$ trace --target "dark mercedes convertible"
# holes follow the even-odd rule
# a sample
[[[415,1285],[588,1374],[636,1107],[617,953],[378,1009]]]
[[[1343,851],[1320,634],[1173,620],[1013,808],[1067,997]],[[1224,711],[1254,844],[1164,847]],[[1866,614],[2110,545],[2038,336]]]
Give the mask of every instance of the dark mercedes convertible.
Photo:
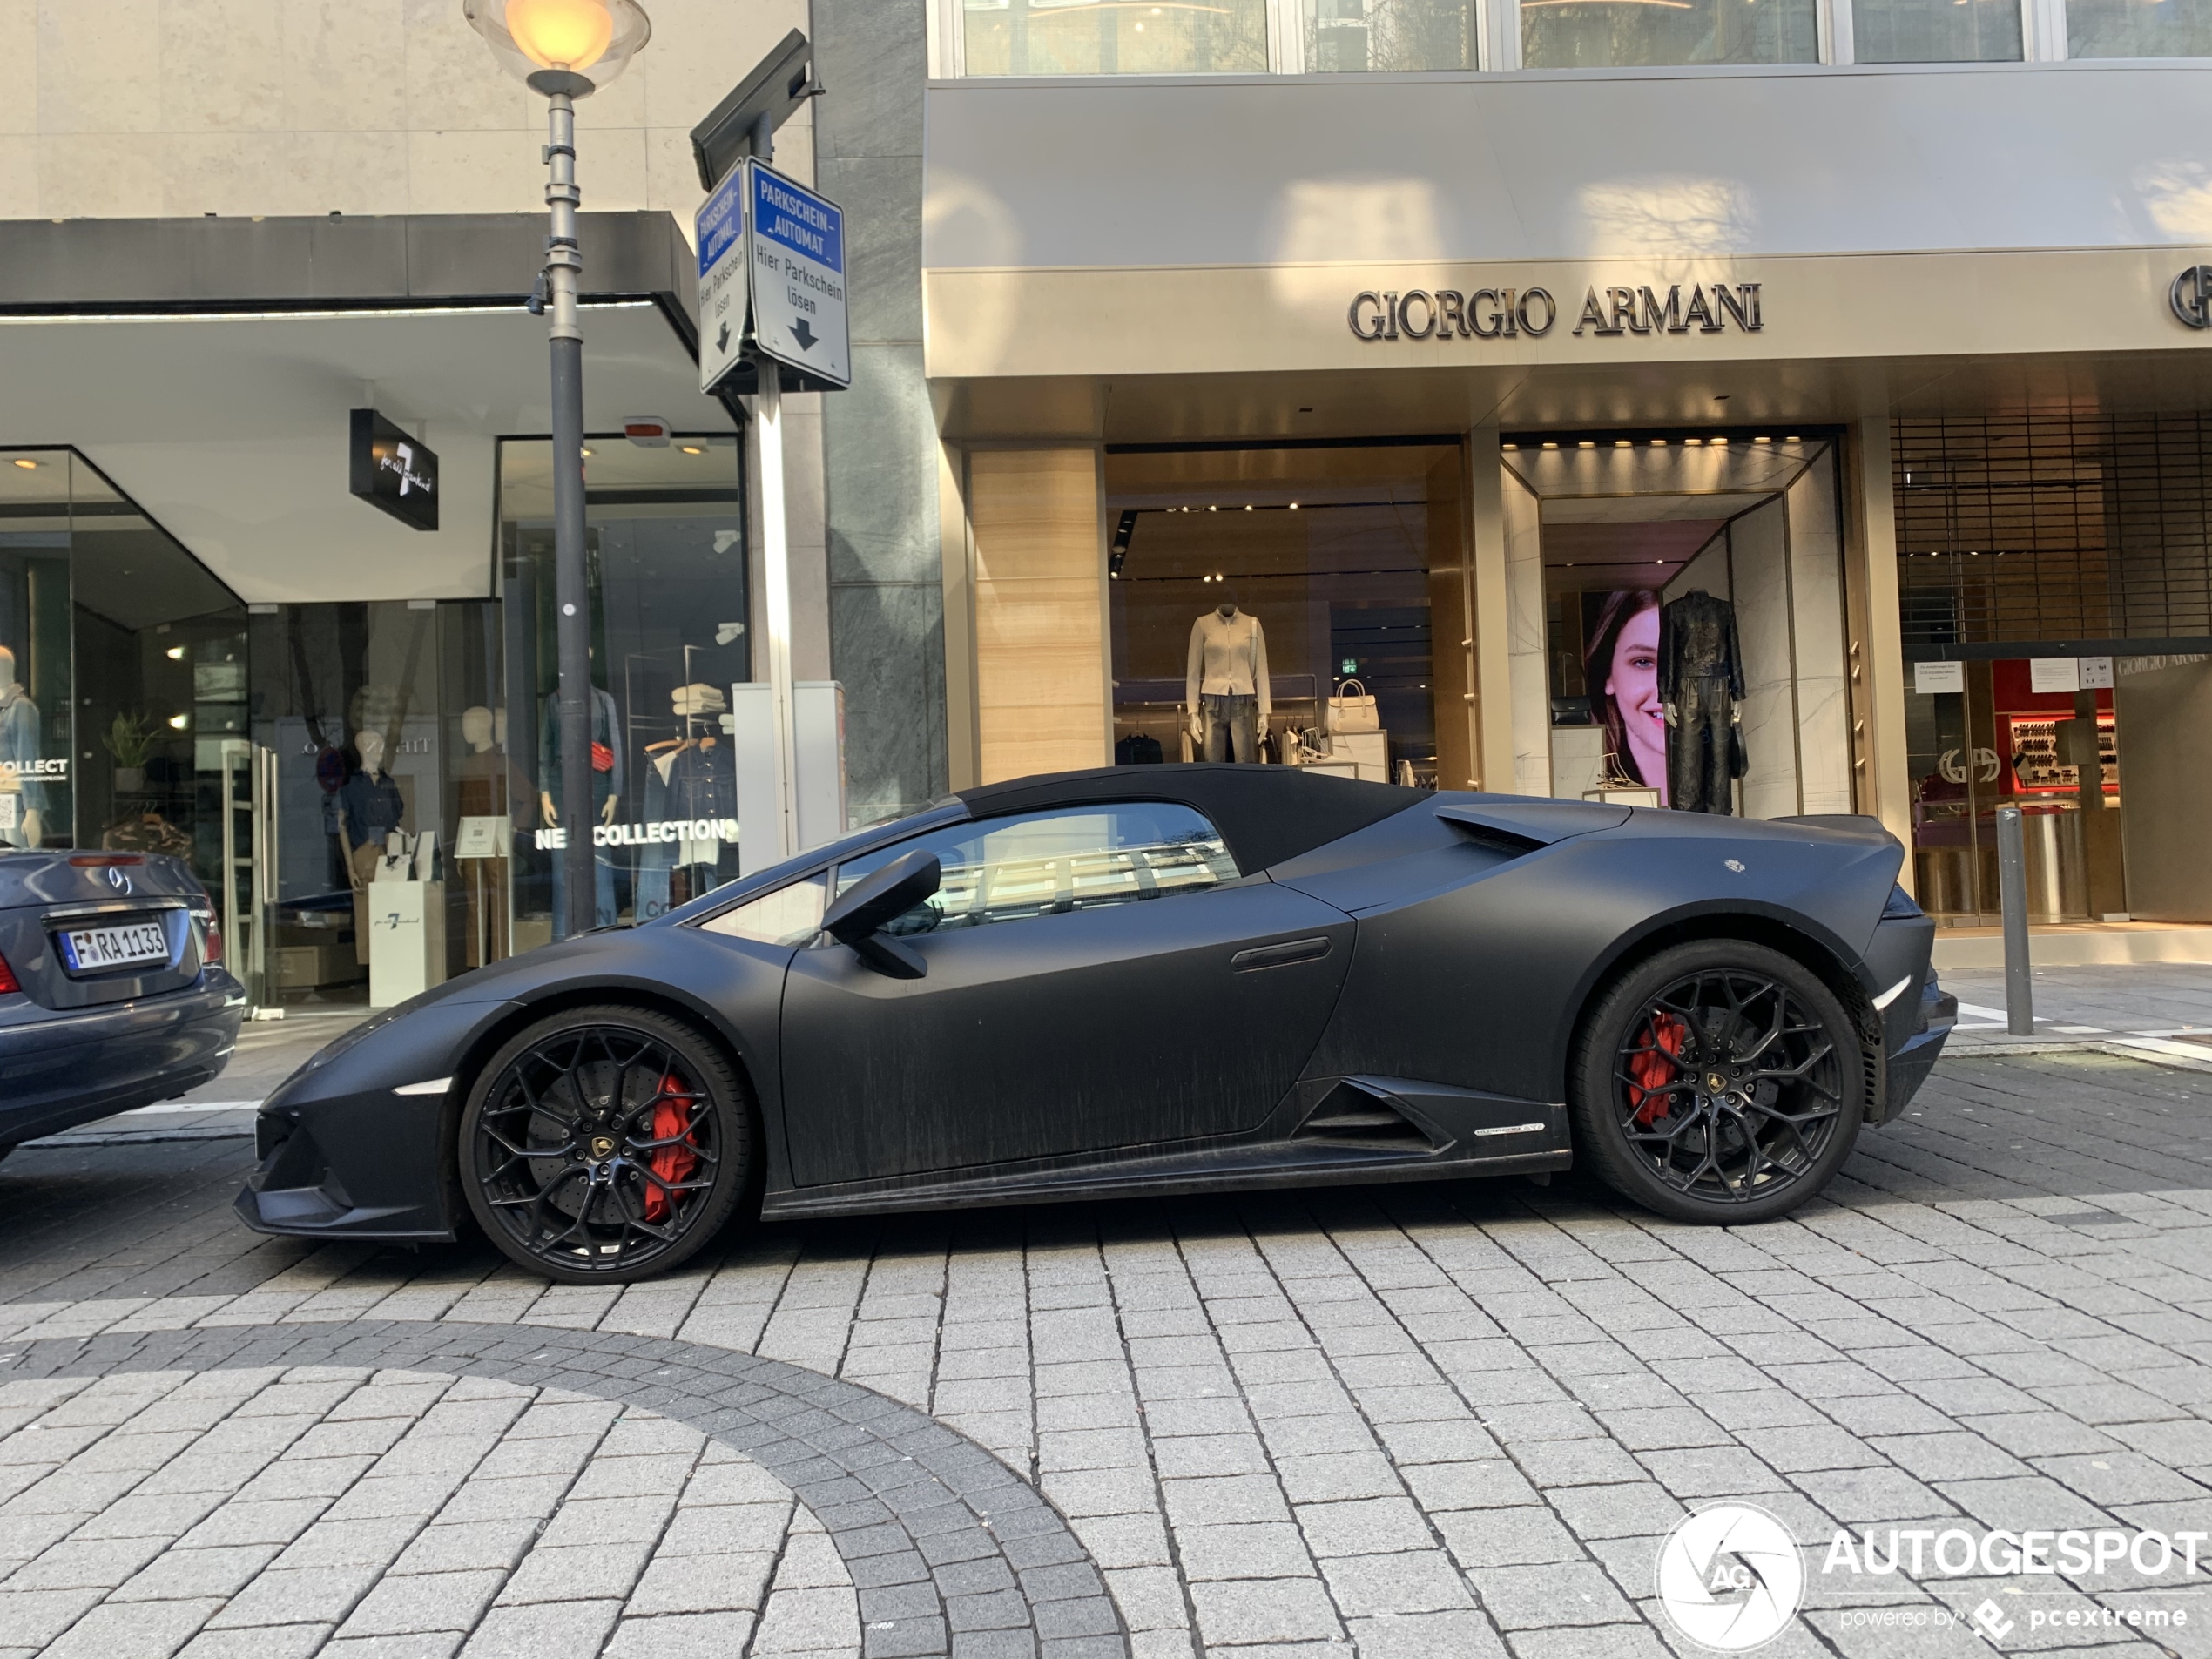
[[[241,1216],[260,1231],[362,1238],[448,1240],[469,1216],[509,1258],[557,1279],[614,1282],[675,1267],[746,1208],[775,1217],[1194,1190],[1551,1172],[1578,1158],[1623,1196],[1681,1220],[1747,1224],[1782,1214],[1822,1190],[1865,1127],[1894,1119],[1932,1066],[1952,1021],[1929,968],[1933,927],[1896,884],[1901,846],[1869,819],[1750,820],[1558,800],[1420,792],[1270,767],[1184,765],[1109,769],[991,785],[748,878],[645,925],[599,932],[474,973],[349,1031],[267,1099]]]

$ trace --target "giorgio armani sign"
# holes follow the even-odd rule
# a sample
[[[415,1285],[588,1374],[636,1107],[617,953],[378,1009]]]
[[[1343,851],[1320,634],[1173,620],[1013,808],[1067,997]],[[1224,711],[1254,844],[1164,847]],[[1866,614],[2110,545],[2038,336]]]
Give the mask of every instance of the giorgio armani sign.
[[[1359,292],[1346,313],[1350,329],[1361,341],[1534,337],[1548,335],[1567,314],[1551,292],[1541,287],[1475,289],[1471,294],[1453,289]],[[1656,286],[1589,287],[1570,334],[1604,336],[1701,334],[1763,329],[1759,283],[1669,285],[1662,294]]]

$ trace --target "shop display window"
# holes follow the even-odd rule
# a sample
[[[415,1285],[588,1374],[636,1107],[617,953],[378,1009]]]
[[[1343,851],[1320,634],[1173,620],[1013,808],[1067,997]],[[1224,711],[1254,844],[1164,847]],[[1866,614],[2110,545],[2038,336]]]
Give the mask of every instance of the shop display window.
[[[1125,765],[1217,760],[1303,765],[1348,777],[1466,788],[1473,774],[1462,452],[1457,444],[1349,444],[1321,447],[1178,449],[1160,446],[1109,447],[1105,465],[1115,761]]]
[[[964,70],[970,76],[1224,73],[1265,73],[1269,67],[1266,0],[962,0]]]
[[[235,597],[83,458],[64,448],[0,451],[0,846],[84,846],[177,855],[217,893],[224,882],[221,773],[226,745],[243,740],[247,704],[245,612]]]
[[[1548,755],[1547,776],[1527,762],[1515,786],[1529,792],[1766,818],[1855,810],[1839,502],[1833,440],[1801,435],[1710,433],[1559,439],[1539,435],[1505,441],[1509,602],[1544,612],[1549,732],[1516,733],[1516,752]]]
[[[588,914],[571,919],[561,871],[561,807],[550,447],[545,441],[509,441],[502,444],[500,474],[503,695],[513,758],[528,780],[514,809],[513,944],[519,950],[591,926],[647,920],[737,877],[740,870],[732,685],[752,679],[745,520],[738,441],[725,433],[643,448],[613,437],[587,446],[587,551],[591,601],[592,711],[595,882]]]
[[[71,456],[64,450],[0,455],[0,847],[67,846],[73,840],[73,678],[71,643]]]

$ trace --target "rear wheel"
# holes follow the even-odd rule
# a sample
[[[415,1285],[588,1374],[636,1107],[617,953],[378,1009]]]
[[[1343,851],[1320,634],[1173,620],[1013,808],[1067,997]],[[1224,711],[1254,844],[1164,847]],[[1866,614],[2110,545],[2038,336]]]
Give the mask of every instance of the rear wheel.
[[[1682,1220],[1714,1224],[1754,1223],[1786,1213],[1820,1190],[1849,1154],[1860,1127],[1865,1099],[1865,1058],[1855,1027],[1835,994],[1804,966],[1772,949],[1744,941],[1716,940],[1676,946],[1638,965],[1604,994],[1584,1028],[1571,1081],[1570,1103],[1578,1148],[1609,1187],[1645,1207]]]
[[[516,1263],[556,1279],[573,1283],[622,1283],[671,1270],[704,1247],[725,1225],[746,1187],[755,1146],[749,1101],[727,1059],[690,1028],[664,1015],[632,1008],[606,1005],[564,1011],[526,1028],[496,1054],[471,1089],[460,1124],[457,1173],[471,1212],[497,1247]]]

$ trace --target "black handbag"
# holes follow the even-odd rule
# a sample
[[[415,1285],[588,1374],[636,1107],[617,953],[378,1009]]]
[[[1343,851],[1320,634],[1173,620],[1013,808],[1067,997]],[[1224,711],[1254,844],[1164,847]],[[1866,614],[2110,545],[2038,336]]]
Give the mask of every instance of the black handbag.
[[[1730,730],[1730,776],[1735,779],[1741,779],[1747,775],[1749,765],[1747,747],[1741,726],[1732,722]]]

